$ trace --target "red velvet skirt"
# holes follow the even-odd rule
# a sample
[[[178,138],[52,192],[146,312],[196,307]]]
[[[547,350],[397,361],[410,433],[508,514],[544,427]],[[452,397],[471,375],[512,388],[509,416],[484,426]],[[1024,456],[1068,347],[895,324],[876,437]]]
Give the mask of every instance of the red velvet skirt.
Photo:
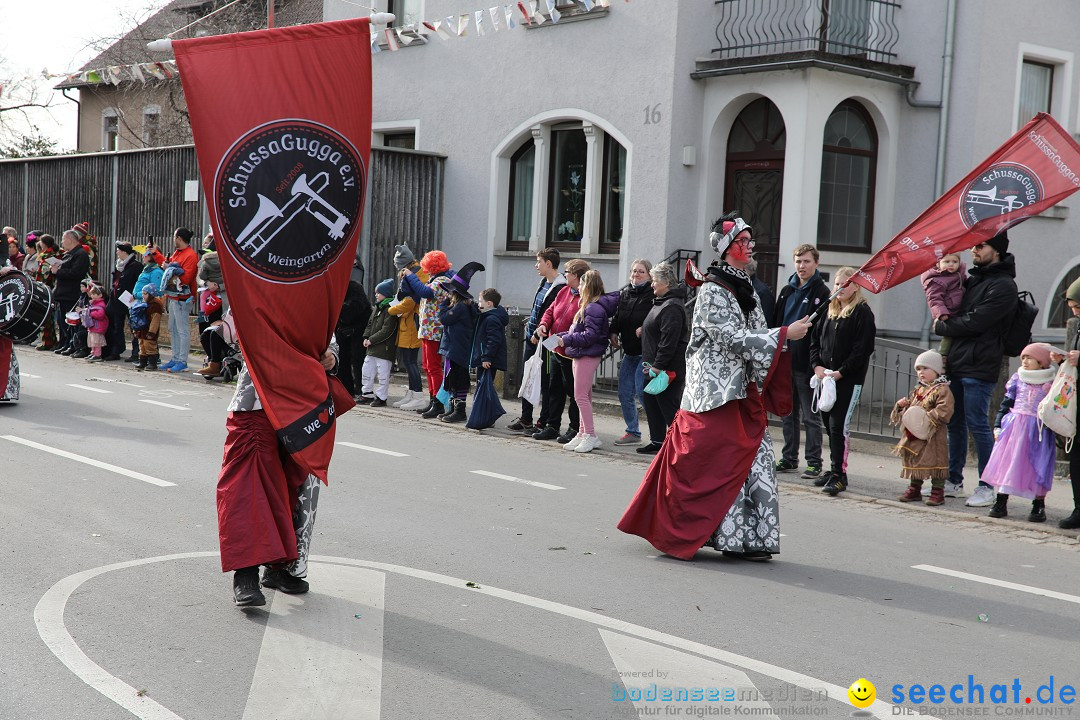
[[[297,559],[297,545],[292,514],[298,491],[309,474],[284,451],[277,439],[276,433],[262,410],[229,413],[226,425],[228,431],[217,489],[220,553],[223,572],[265,564],[287,563]]]
[[[676,558],[689,560],[709,539],[725,516],[746,481],[766,430],[767,416],[756,385],[750,384],[746,399],[733,401],[707,412],[697,413],[679,410],[659,452],[654,458],[635,496],[618,524],[621,531],[643,537],[659,550]]]

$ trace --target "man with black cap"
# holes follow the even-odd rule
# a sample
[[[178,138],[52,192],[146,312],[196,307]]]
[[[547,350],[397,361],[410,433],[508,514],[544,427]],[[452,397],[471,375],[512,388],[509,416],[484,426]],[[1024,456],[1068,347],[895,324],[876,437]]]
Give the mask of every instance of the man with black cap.
[[[946,496],[962,497],[963,471],[967,456],[969,430],[975,441],[980,482],[966,503],[967,507],[982,507],[994,504],[994,489],[980,479],[995,444],[988,413],[991,396],[998,380],[1003,354],[1002,329],[1008,326],[1017,308],[1017,295],[1015,257],[1008,252],[1009,242],[1006,232],[1002,232],[992,238],[971,248],[973,265],[965,282],[964,297],[959,312],[945,320],[939,318],[933,327],[936,334],[954,339],[949,353],[947,371],[955,401],[955,411],[948,425],[949,445],[949,479],[946,484]]]
[[[125,292],[133,294],[135,286],[143,267],[132,245],[127,242],[116,242],[116,261],[112,276],[112,292],[106,307],[106,311],[109,321],[105,350],[103,354],[105,360],[119,360],[124,353],[126,344],[124,329],[124,322],[129,320],[129,308],[119,297]],[[139,353],[137,341],[133,336],[131,357],[137,359]],[[142,300],[138,297],[135,301]]]

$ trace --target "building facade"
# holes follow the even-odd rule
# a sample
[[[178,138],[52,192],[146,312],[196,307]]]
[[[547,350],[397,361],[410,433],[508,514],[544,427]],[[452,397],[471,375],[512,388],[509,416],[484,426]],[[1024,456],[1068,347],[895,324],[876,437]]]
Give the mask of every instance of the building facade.
[[[623,285],[633,258],[662,259],[681,249],[698,251],[708,263],[707,228],[715,217],[737,208],[757,229],[760,275],[776,287],[792,274],[791,251],[805,241],[819,246],[827,274],[844,265],[859,266],[1039,111],[1049,111],[1072,134],[1078,133],[1076,53],[1080,48],[1080,4],[1039,0],[1021,11],[1003,0],[908,0],[735,0],[664,2],[649,0],[556,3],[561,19],[527,27],[515,4],[508,6],[518,27],[508,33],[502,4],[493,12],[463,0],[380,0],[379,7],[437,23],[442,34],[420,25],[388,40],[382,31],[373,61],[373,117],[377,141],[446,155],[442,245],[456,265],[479,259],[489,268],[479,282],[500,287],[509,304],[526,305],[536,284],[532,258],[539,247],[558,246],[565,257],[583,257],[600,270],[609,288]],[[1042,309],[1035,332],[1047,339],[1061,337],[1065,311],[1057,296],[1080,271],[1080,222],[1069,212],[1075,198],[1010,230],[1021,289],[1031,290]],[[925,337],[930,322],[920,286],[914,280],[871,300],[882,333],[903,338]],[[366,12],[341,0],[323,0],[324,19],[340,19]],[[483,36],[474,22],[479,9]]]

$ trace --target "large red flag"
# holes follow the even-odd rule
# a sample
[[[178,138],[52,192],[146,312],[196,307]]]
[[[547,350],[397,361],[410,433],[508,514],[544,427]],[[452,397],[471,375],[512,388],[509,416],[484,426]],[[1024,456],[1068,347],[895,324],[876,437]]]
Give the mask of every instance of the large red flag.
[[[196,150],[225,281],[248,369],[267,415],[284,446],[303,467],[325,481],[334,441],[334,417],[352,406],[339,381],[327,377],[319,361],[331,338],[348,284],[360,231],[370,149],[371,115],[370,35],[368,19],[359,19],[175,41],[173,45],[188,106]]]
[[[966,177],[945,194],[864,264],[852,278],[852,282],[876,293],[901,283],[930,269],[943,255],[971,248],[1007,228],[1044,211],[1080,189],[1080,145],[1048,114],[1040,113]]]

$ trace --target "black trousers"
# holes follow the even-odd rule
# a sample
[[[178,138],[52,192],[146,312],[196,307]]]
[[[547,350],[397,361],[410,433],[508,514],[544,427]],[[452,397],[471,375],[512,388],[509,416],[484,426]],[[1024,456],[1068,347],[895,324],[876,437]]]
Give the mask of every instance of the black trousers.
[[[1068,456],[1072,489],[1074,501],[1074,509],[1080,512],[1080,438],[1077,438],[1074,442]]]
[[[117,301],[107,303],[106,309],[109,325],[106,335],[106,344],[103,352],[104,356],[115,355],[123,355],[126,348],[126,342],[124,328],[129,316],[128,307]],[[137,340],[133,336],[132,345],[132,354],[138,356],[138,347]]]
[[[362,367],[368,349],[364,347],[362,332],[356,332],[353,336],[346,338],[338,337],[339,349],[339,363],[338,376],[349,393],[355,396],[360,392],[359,383],[362,378]]]
[[[569,398],[568,423],[568,430],[577,433],[580,427],[580,413],[574,397],[574,384],[572,360],[561,356],[556,353],[549,353],[551,368],[546,403],[547,416],[545,420],[545,426],[559,431],[561,424],[563,411]]]
[[[523,364],[536,353],[540,352],[545,363],[541,373],[541,401],[537,424],[546,427],[549,410],[547,397],[550,384],[550,376],[547,370],[547,358],[549,354],[538,342],[535,346],[526,339],[523,351]],[[528,425],[533,422],[534,406],[528,400],[521,398],[521,412],[520,416],[524,424]]]
[[[642,399],[649,429],[650,441],[654,443],[662,443],[671,424],[680,406],[683,392],[685,372],[662,393],[655,395],[645,392]]]
[[[828,437],[832,472],[837,473],[846,473],[846,468],[849,450],[849,437],[848,422],[860,395],[862,387],[844,378],[836,382],[836,400],[832,409],[828,412],[824,411],[820,412],[825,433]]]

